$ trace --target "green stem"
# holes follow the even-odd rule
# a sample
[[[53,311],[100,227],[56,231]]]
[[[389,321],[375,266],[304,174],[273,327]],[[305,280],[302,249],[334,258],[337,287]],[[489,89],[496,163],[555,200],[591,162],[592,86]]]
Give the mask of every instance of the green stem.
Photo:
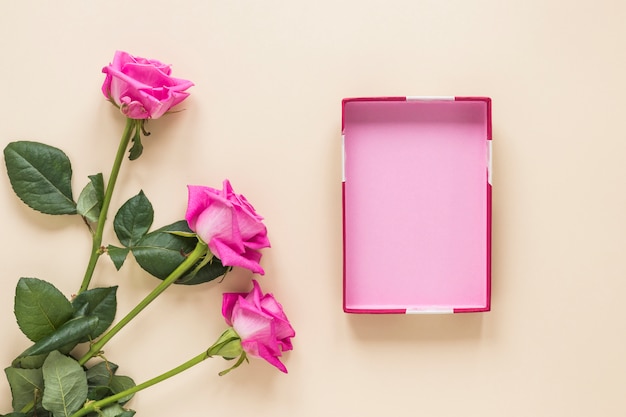
[[[78,292],[78,294],[88,289],[91,280],[98,260],[103,253],[101,249],[104,228],[112,196],[118,176],[120,168],[134,130],[137,129],[137,121],[128,117],[120,142],[114,162],[106,189],[102,206],[97,225],[96,230],[92,238],[92,250],[82,283]]]
[[[78,361],[80,365],[84,365],[89,359],[97,355],[105,344],[127,324],[135,317],[157,297],[194,265],[207,253],[207,245],[199,240],[195,248],[178,267],[151,292],[132,310],[112,328],[106,333],[96,342],[92,345],[88,352]]]
[[[175,368],[158,376],[124,391],[98,401],[88,403],[82,408],[73,414],[71,417],[81,417],[95,411],[100,410],[106,406],[116,402],[120,399],[152,386],[184,371],[192,367],[210,357],[207,351],[205,351],[190,360]]]

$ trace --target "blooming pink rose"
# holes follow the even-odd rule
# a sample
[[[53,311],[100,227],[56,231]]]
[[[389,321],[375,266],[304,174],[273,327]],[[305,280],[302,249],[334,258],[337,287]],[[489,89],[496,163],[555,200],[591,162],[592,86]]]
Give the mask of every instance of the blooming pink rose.
[[[189,195],[187,211],[185,217],[191,230],[195,232],[208,246],[212,253],[226,266],[240,266],[260,274],[265,274],[259,263],[261,256],[259,249],[270,246],[266,228],[262,222],[263,218],[257,214],[245,197],[234,193],[229,181],[225,180],[221,191],[213,188],[201,186],[188,186]]]
[[[249,293],[223,293],[222,313],[228,325],[232,326],[241,339],[242,348],[249,356],[262,358],[283,372],[287,373],[286,367],[279,359],[283,351],[292,350],[291,338],[295,336],[295,332],[288,320],[281,306],[271,294],[263,294],[257,281],[253,279],[253,290]]]
[[[194,85],[189,81],[175,78],[170,76],[171,72],[171,67],[156,60],[135,57],[123,51],[116,51],[113,62],[101,70],[107,74],[102,89],[105,96],[119,106],[123,114],[132,119],[155,119],[160,117],[171,108],[185,99],[190,94],[184,91]]]

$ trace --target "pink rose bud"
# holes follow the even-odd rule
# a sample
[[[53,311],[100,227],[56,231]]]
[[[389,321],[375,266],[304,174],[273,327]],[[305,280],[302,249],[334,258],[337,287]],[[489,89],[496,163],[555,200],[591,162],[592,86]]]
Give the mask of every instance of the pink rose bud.
[[[251,204],[241,195],[235,194],[228,180],[224,180],[222,190],[201,186],[188,186],[189,195],[187,211],[185,217],[191,230],[195,232],[208,246],[213,255],[220,259],[224,266],[239,266],[260,274],[265,274],[259,263],[261,256],[259,249],[270,246],[265,225],[261,216],[257,214]]]
[[[285,314],[282,307],[271,294],[263,294],[257,281],[253,279],[253,290],[248,293],[223,293],[222,313],[228,325],[232,326],[241,339],[241,346],[247,355],[264,359],[283,372],[288,373],[286,368],[279,358],[283,351],[292,350],[291,338],[295,337],[295,332]]]
[[[160,117],[190,95],[184,91],[194,85],[191,81],[171,77],[171,67],[156,60],[135,57],[123,51],[116,51],[113,62],[101,70],[107,75],[101,90],[105,96],[119,106],[123,114],[132,119],[155,119]]]

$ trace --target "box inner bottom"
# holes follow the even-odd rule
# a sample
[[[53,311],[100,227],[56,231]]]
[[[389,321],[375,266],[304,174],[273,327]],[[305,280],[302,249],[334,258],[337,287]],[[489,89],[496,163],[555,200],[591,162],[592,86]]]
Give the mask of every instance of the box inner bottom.
[[[346,104],[344,115],[345,177],[345,300],[347,309],[428,309],[477,308],[485,305],[487,296],[487,176],[486,105],[481,102],[355,102]]]

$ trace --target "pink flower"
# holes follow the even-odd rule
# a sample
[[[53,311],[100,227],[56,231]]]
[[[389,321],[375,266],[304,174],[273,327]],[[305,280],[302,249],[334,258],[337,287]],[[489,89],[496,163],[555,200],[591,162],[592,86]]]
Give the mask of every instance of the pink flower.
[[[226,266],[240,266],[260,274],[264,274],[264,270],[259,264],[261,257],[259,249],[270,246],[266,228],[262,222],[263,218],[257,214],[252,206],[242,195],[235,194],[228,180],[224,180],[222,191],[213,188],[201,186],[188,186],[189,195],[187,211],[185,217],[191,230],[195,232],[201,240],[207,243],[210,250]]]
[[[185,99],[190,94],[184,91],[194,85],[189,81],[170,77],[171,67],[156,60],[135,57],[123,51],[116,51],[113,62],[102,69],[103,73],[107,74],[102,89],[105,96],[119,106],[123,114],[132,119],[155,119],[160,117],[171,108]]]
[[[291,338],[295,336],[295,332],[283,311],[282,307],[271,294],[263,294],[257,281],[253,279],[253,290],[249,293],[223,293],[222,313],[228,325],[232,326],[241,339],[242,348],[249,356],[262,358],[283,372],[287,373],[287,369],[279,359],[283,351],[292,350]]]

